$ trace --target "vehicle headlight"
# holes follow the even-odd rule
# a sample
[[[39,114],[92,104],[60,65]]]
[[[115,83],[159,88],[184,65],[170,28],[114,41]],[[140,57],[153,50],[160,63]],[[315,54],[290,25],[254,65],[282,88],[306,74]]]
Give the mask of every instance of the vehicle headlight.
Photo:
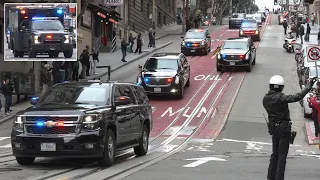
[[[64,35],[65,39],[64,43],[69,43],[70,41],[70,36],[68,35]]]
[[[39,44],[41,42],[39,41],[40,39],[38,35],[35,35],[34,38],[34,42],[35,44]]]
[[[14,130],[18,131],[23,132],[23,118],[20,116],[16,116],[13,127]]]
[[[255,34],[259,34],[259,31],[257,30],[256,29]]]
[[[142,80],[140,76],[139,76],[137,80],[137,85],[141,85],[142,84]]]
[[[240,31],[240,35],[243,35],[243,31],[241,29]]]
[[[185,46],[185,41],[182,41],[181,45],[184,46]]]
[[[245,57],[246,60],[248,60],[250,56],[248,52]]]
[[[221,58],[221,54],[219,52],[217,55],[217,59],[220,60]]]
[[[90,131],[99,130],[100,128],[100,122],[101,122],[100,120],[102,119],[102,115],[100,114],[91,114],[89,115],[85,115],[82,120],[82,131]]]
[[[205,45],[205,41],[202,41],[201,44],[203,47]]]
[[[178,80],[180,80],[178,75],[177,77],[176,75],[175,80],[175,84],[179,84],[180,81]]]

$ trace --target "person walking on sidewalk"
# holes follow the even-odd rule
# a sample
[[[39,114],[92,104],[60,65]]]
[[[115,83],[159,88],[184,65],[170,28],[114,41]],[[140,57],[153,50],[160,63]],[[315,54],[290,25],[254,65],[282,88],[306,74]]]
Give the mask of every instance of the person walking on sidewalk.
[[[306,34],[304,40],[307,42],[309,42],[310,32],[311,34],[311,28],[308,22],[307,27]]]
[[[299,35],[301,40],[301,44],[303,44],[303,37],[305,34],[305,30],[303,25],[301,23],[299,30]]]
[[[92,54],[93,66],[93,72],[96,76],[98,73],[96,71],[97,64],[99,61],[99,53],[97,49],[93,47],[92,49],[92,53],[91,56]]]
[[[127,52],[126,54],[127,50],[127,47],[129,44],[125,39],[124,37],[121,42],[121,46],[122,56],[122,60],[120,61],[125,62],[127,62],[125,59]]]
[[[13,89],[12,85],[10,83],[9,78],[4,78],[3,86],[2,91],[5,98],[5,114],[7,115],[11,115],[10,112],[10,107],[12,103],[12,99]]]
[[[84,49],[82,54],[80,56],[80,61],[82,65],[82,70],[80,79],[81,78],[85,78],[87,74],[88,77],[87,70],[90,65],[90,58],[89,53],[87,49]]]
[[[51,68],[49,64],[45,64],[41,70],[41,76],[42,90],[42,94],[44,94],[47,90],[51,82]]]
[[[142,39],[141,34],[140,32],[137,38],[137,47],[135,51],[135,55],[138,51],[140,55],[142,52]]]
[[[149,48],[153,47],[153,41],[154,37],[153,34],[153,30],[151,27],[148,32],[149,41],[148,45],[148,49]]]
[[[156,32],[157,31],[153,30],[153,39],[152,44],[153,46],[151,47],[156,48],[155,44],[156,38],[155,34],[156,36]]]
[[[311,139],[314,141],[319,139],[320,127],[319,129],[320,111],[320,82],[318,81],[316,85],[315,93],[310,97],[308,99],[309,107],[312,108],[312,118],[314,122],[315,132],[315,136]]]
[[[137,37],[134,38],[131,32],[129,37],[130,49],[130,53],[133,53],[133,49],[134,41],[136,38]]]
[[[310,17],[312,24],[313,27],[315,23],[315,16],[313,12]]]
[[[288,24],[285,18],[283,22],[284,33],[286,36],[287,32]]]

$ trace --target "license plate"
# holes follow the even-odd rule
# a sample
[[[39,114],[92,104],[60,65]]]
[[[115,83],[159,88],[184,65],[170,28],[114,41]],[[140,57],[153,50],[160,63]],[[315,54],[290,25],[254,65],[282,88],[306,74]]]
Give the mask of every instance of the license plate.
[[[191,50],[191,52],[195,52],[195,50]]]
[[[56,151],[56,143],[41,143],[41,151]]]
[[[228,64],[232,65],[235,65],[235,62],[231,62]]]
[[[161,92],[161,88],[154,88],[154,92]]]

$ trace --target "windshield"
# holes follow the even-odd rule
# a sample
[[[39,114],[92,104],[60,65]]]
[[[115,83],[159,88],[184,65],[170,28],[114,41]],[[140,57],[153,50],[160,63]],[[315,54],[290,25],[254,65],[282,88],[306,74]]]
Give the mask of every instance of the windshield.
[[[178,70],[178,63],[176,59],[162,59],[150,58],[146,63],[144,69],[150,70],[163,69],[169,69]]]
[[[90,87],[68,86],[60,86],[58,85],[48,90],[40,100],[39,105],[51,104],[55,105],[56,104],[82,104],[101,105],[105,105],[110,104],[109,93],[108,94],[109,88],[108,86],[98,87]]]
[[[244,18],[244,15],[242,14],[234,14],[233,13],[232,18]]]
[[[249,23],[245,22],[247,23],[242,23],[241,26],[241,28],[257,28],[257,24],[255,23]]]
[[[205,33],[201,32],[187,32],[185,36],[185,39],[205,39]]]
[[[64,31],[64,28],[60,21],[56,20],[58,21],[49,21],[45,20],[47,21],[33,21],[32,26],[33,29],[38,30],[59,30]]]
[[[314,68],[310,68],[309,77],[316,77],[317,76],[316,69]],[[317,69],[318,75],[320,75],[320,68]]]
[[[246,42],[240,42],[230,41],[226,41],[222,48],[223,49],[239,49],[246,50],[248,47]]]

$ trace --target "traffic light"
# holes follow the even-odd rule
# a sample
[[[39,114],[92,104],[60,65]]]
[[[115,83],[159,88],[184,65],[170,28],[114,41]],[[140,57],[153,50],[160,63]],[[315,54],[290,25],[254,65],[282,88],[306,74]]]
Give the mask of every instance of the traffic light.
[[[278,5],[278,1],[276,0],[274,0],[274,5]]]

